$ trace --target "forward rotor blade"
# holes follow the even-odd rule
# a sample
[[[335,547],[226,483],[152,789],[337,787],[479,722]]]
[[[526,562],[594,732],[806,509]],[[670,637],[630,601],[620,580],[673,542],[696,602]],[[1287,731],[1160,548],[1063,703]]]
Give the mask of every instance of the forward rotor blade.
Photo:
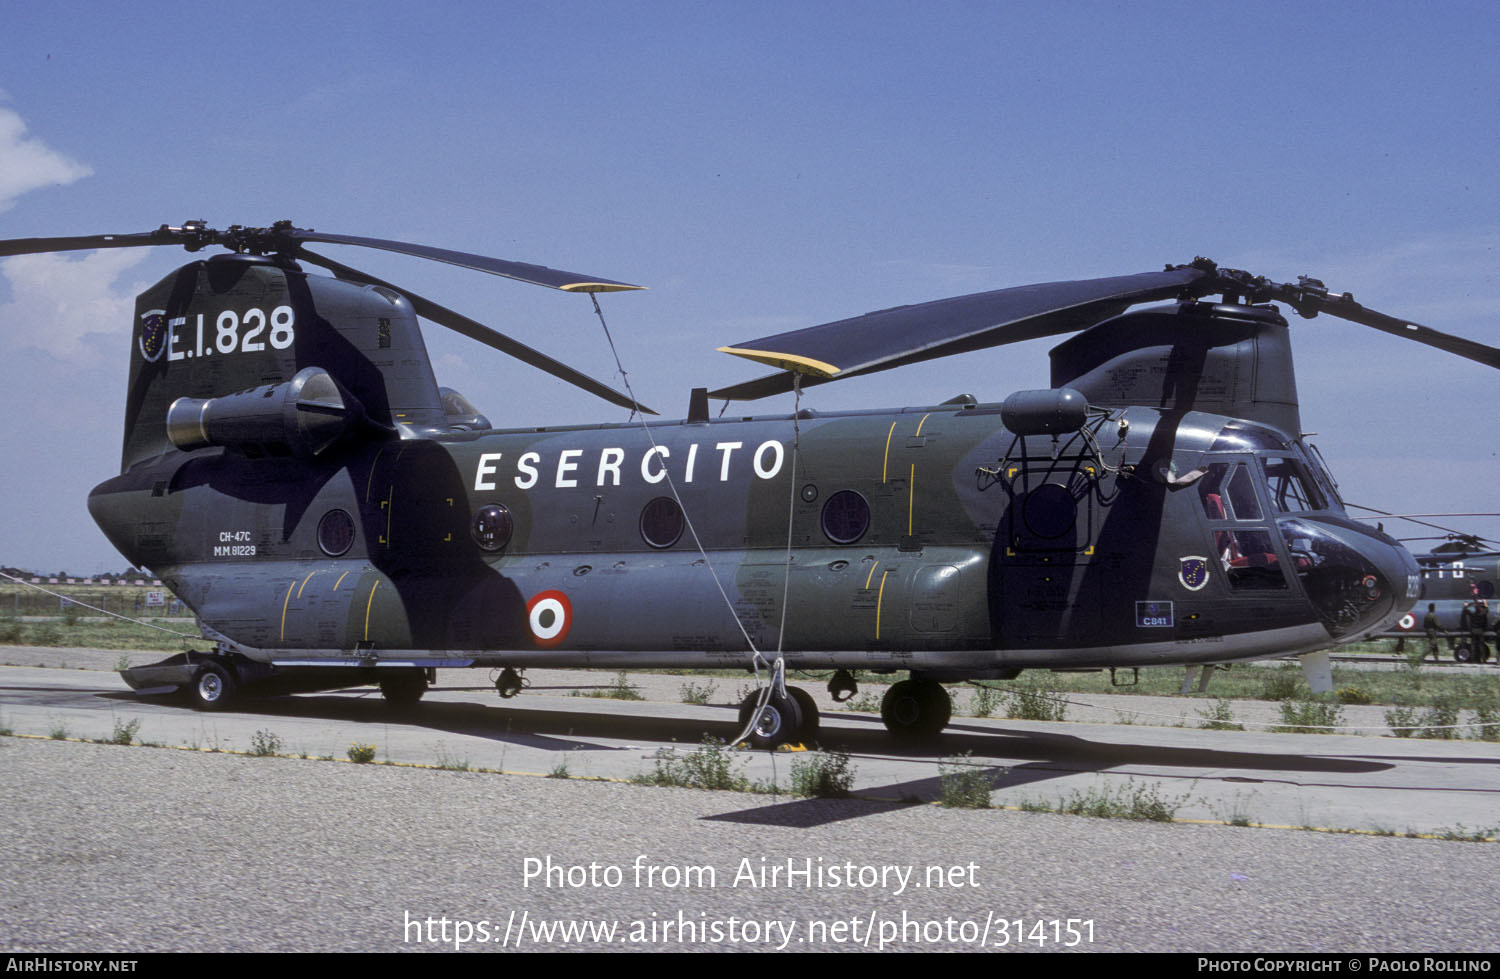
[[[1322,312],[1439,349],[1494,368],[1500,368],[1500,348],[1445,333],[1368,309],[1347,296],[1331,296],[1319,303]]]
[[[391,240],[323,233],[304,229],[289,229],[283,233],[293,241],[308,241],[361,246],[415,256],[485,272],[515,280],[571,292],[601,292],[639,290],[646,287],[529,264],[504,260],[481,255]]]
[[[491,347],[619,406],[653,415],[658,413],[635,402],[628,396],[502,333],[418,295],[411,291],[304,249],[299,250],[298,257],[330,270],[341,278],[387,288],[398,292],[409,300],[417,314],[462,335]]]
[[[1212,274],[1200,268],[1181,267],[1160,272],[1095,279],[1035,284],[893,308],[726,347],[718,350],[806,375],[803,384],[876,372],[933,358],[1084,329],[1137,303],[1174,298]],[[791,373],[769,376],[713,392],[711,396],[747,400],[792,390]]]

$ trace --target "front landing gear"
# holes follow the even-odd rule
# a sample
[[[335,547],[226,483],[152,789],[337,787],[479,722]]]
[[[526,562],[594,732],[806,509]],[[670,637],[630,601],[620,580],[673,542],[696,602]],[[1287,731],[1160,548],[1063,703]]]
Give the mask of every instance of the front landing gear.
[[[816,739],[820,723],[819,710],[811,695],[798,687],[786,687],[787,694],[783,695],[773,688],[765,707],[746,739],[753,749],[773,749],[781,745]],[[751,723],[760,704],[761,690],[750,692],[740,706],[739,721],[742,730]]]
[[[906,739],[934,736],[942,731],[951,719],[952,707],[951,700],[944,687],[936,681],[923,679],[910,679],[894,683],[888,690],[881,704],[882,721],[893,736]]]

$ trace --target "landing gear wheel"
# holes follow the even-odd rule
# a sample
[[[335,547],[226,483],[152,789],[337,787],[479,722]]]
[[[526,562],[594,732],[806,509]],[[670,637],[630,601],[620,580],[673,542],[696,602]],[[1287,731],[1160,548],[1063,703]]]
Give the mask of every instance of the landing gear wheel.
[[[951,700],[942,684],[929,680],[905,680],[892,685],[883,699],[881,709],[882,719],[890,733],[899,738],[931,737],[942,731],[951,719]]]
[[[409,708],[415,706],[426,692],[428,685],[425,670],[403,670],[391,671],[391,675],[382,675],[378,684],[384,699],[392,708]]]
[[[755,749],[773,749],[783,744],[796,740],[803,725],[802,709],[795,696],[783,696],[773,691],[754,729],[750,731],[746,741]],[[745,698],[740,707],[739,720],[742,731],[755,715],[760,701],[761,691],[754,691]]]
[[[206,662],[198,670],[188,689],[189,696],[195,708],[205,711],[214,711],[222,709],[233,700],[237,691],[237,684],[231,670],[217,662]]]
[[[1472,661],[1473,655],[1471,648],[1466,642],[1461,642],[1453,649],[1453,657],[1455,661],[1462,663],[1468,663]]]
[[[820,724],[820,711],[812,696],[804,689],[797,687],[787,687],[788,692],[795,701],[801,713],[801,722],[797,737],[803,741],[815,741],[819,732]]]

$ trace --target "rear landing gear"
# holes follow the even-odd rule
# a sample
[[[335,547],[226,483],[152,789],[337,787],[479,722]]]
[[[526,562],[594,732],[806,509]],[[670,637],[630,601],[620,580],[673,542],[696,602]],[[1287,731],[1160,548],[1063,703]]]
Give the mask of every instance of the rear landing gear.
[[[233,672],[230,668],[214,660],[202,664],[188,688],[188,693],[194,708],[205,711],[214,711],[224,709],[235,697],[237,690],[237,683]]]
[[[785,696],[774,690],[746,740],[755,749],[773,749],[781,745],[813,740],[817,734],[820,723],[819,710],[811,695],[798,687],[787,687]],[[742,731],[755,716],[760,703],[761,690],[750,692],[740,706],[739,721]]]
[[[895,737],[909,739],[934,736],[942,731],[951,719],[952,706],[951,700],[944,687],[936,681],[923,679],[909,679],[892,685],[882,701],[881,712],[882,719],[889,732]]]

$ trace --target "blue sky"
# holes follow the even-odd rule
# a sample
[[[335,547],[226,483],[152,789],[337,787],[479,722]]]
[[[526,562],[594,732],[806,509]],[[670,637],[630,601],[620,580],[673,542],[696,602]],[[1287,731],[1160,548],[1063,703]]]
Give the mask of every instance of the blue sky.
[[[301,227],[440,245],[643,283],[651,291],[602,299],[637,395],[673,418],[685,413],[689,387],[744,380],[762,370],[713,351],[716,346],[898,304],[1029,282],[1148,271],[1201,254],[1284,281],[1310,273],[1372,307],[1491,343],[1500,342],[1500,180],[1500,9],[1491,4],[933,3],[164,4],[9,4],[0,45],[0,237],[140,231],[199,217],[218,227],[290,218]],[[133,294],[186,260],[181,250],[155,249],[0,262],[0,331],[11,353],[0,364],[9,417],[0,563],[94,571],[123,563],[86,515],[85,494],[116,467]],[[1489,404],[1495,372],[1326,317],[1294,323],[1303,414],[1351,500],[1396,511],[1494,510],[1499,448]],[[618,380],[588,300],[384,253],[329,248],[332,255],[513,334],[607,381]],[[624,419],[625,413],[432,327],[427,336],[441,380],[462,390],[500,426]],[[1046,340],[814,389],[806,402],[816,408],[932,403],[966,390],[986,400],[1047,383]],[[1500,521],[1463,522],[1500,537]]]

